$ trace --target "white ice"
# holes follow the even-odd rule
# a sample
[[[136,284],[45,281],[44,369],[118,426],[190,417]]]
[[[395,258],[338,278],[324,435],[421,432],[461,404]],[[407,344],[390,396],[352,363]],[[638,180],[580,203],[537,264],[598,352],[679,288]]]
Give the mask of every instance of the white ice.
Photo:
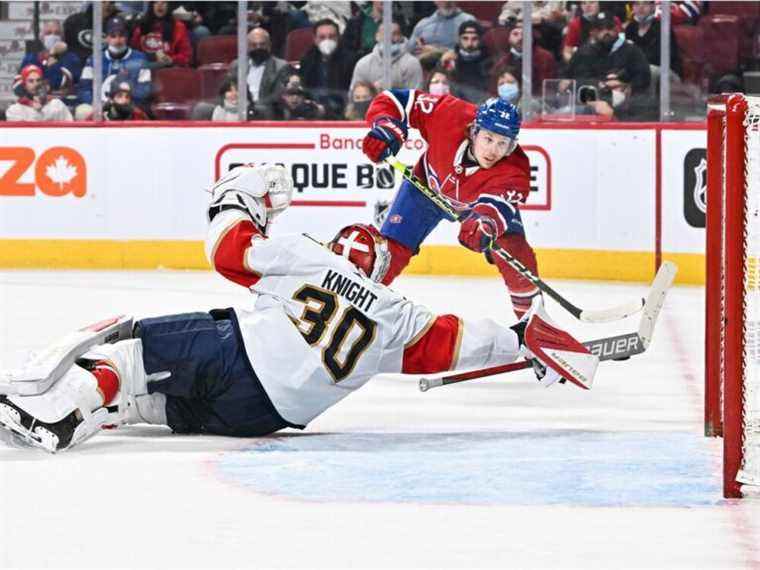
[[[721,500],[720,441],[702,437],[703,289],[676,286],[671,292],[648,353],[625,362],[603,363],[590,393],[570,386],[541,387],[527,371],[420,393],[413,378],[380,377],[312,423],[305,432],[286,432],[273,438],[249,439],[172,435],[165,427],[137,426],[104,433],[74,450],[54,456],[34,451],[0,447],[0,567],[62,567],[85,568],[135,567],[462,568],[760,568],[760,503]],[[0,367],[19,365],[27,354],[76,327],[124,312],[147,316],[248,303],[248,294],[208,272],[35,272],[0,272]],[[456,312],[466,317],[490,316],[511,321],[499,279],[429,278],[404,277],[395,288],[440,312]],[[645,293],[645,285],[561,281],[552,283],[580,306],[603,308]],[[581,325],[551,303],[547,310],[583,340],[636,329],[636,318],[612,325]]]

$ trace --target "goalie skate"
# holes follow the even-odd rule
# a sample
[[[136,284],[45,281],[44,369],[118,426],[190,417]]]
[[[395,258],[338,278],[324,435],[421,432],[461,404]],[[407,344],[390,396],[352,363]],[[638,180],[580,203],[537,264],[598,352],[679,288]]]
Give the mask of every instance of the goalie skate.
[[[11,434],[12,443],[29,447],[36,447],[52,453],[69,448],[96,434],[112,417],[107,408],[99,406],[99,397],[96,379],[91,373],[75,364],[50,390],[43,394],[35,396],[12,396],[0,395],[0,426]]]
[[[538,364],[545,367],[544,381],[548,386],[564,378],[584,389],[591,389],[595,372],[599,361],[598,357],[590,353],[588,349],[569,334],[555,326],[544,311],[543,302],[540,297],[536,297],[528,314],[528,322],[524,334],[524,342],[530,357],[538,360]]]

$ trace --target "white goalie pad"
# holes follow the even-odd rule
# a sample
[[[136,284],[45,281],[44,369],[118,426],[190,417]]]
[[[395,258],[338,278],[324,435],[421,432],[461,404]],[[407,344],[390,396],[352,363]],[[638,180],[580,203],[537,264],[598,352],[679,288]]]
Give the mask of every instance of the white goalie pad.
[[[102,344],[110,344],[132,337],[133,317],[122,315],[93,324],[68,334],[35,356],[20,369],[0,373],[0,394],[30,396],[44,393],[68,371],[79,357],[86,353],[91,347]]]

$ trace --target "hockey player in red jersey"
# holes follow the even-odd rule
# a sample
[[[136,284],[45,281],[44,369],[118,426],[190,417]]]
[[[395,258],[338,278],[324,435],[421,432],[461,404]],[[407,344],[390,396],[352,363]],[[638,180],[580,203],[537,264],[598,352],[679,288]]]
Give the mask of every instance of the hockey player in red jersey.
[[[0,375],[0,421],[0,427],[21,441],[53,452],[71,447],[98,433],[103,426],[142,423],[167,425],[177,432],[261,437],[287,427],[303,429],[310,421],[381,373],[426,373],[499,364],[524,357],[535,359],[539,377],[546,384],[565,378],[588,389],[599,360],[567,333],[551,325],[538,300],[526,319],[508,328],[490,319],[462,319],[454,315],[436,315],[377,282],[387,270],[388,244],[372,227],[356,225],[345,228],[326,246],[300,233],[267,238],[269,223],[290,204],[293,182],[286,170],[278,166],[241,167],[228,172],[213,188],[206,252],[217,272],[257,294],[249,307],[172,315],[139,320],[131,327],[131,318],[80,331],[48,348],[21,371]]]
[[[519,208],[527,199],[530,188],[530,167],[528,158],[517,142],[521,121],[518,108],[499,98],[490,99],[479,107],[450,95],[439,96],[413,90],[394,89],[383,92],[374,99],[366,115],[371,128],[363,141],[363,152],[375,163],[398,153],[408,135],[408,128],[417,128],[429,146],[415,165],[415,174],[454,203],[465,208],[468,214],[462,221],[459,233],[459,242],[470,250],[484,253],[489,261],[496,264],[510,293],[513,307],[518,318],[525,314],[540,291],[502,260],[487,253],[493,239],[537,275],[538,271],[535,255],[526,238]],[[401,185],[380,231],[389,241],[392,258],[384,283],[389,284],[408,264],[428,235],[445,216],[442,212],[405,180]]]

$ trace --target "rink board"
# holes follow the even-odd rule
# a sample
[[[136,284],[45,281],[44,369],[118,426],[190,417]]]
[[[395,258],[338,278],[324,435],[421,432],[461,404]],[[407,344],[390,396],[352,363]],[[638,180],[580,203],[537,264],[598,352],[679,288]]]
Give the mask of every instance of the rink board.
[[[282,163],[291,170],[296,188],[294,207],[278,221],[272,233],[304,231],[326,241],[345,223],[373,221],[376,203],[391,200],[401,179],[391,171],[367,163],[359,147],[365,128],[355,123],[261,123],[241,125],[154,123],[123,126],[56,126],[7,127],[0,131],[0,268],[206,268],[202,244],[205,229],[206,190],[220,174],[239,163]],[[704,278],[704,213],[698,205],[704,175],[705,130],[702,125],[688,127],[641,124],[620,126],[536,125],[523,129],[520,139],[532,163],[531,196],[522,210],[528,238],[538,252],[542,274],[547,277],[635,280],[650,280],[658,256],[680,263],[679,281],[700,284]],[[431,234],[409,270],[427,274],[491,275],[496,272],[481,257],[457,246],[457,225],[443,222]],[[415,132],[399,157],[410,164],[426,146]]]

